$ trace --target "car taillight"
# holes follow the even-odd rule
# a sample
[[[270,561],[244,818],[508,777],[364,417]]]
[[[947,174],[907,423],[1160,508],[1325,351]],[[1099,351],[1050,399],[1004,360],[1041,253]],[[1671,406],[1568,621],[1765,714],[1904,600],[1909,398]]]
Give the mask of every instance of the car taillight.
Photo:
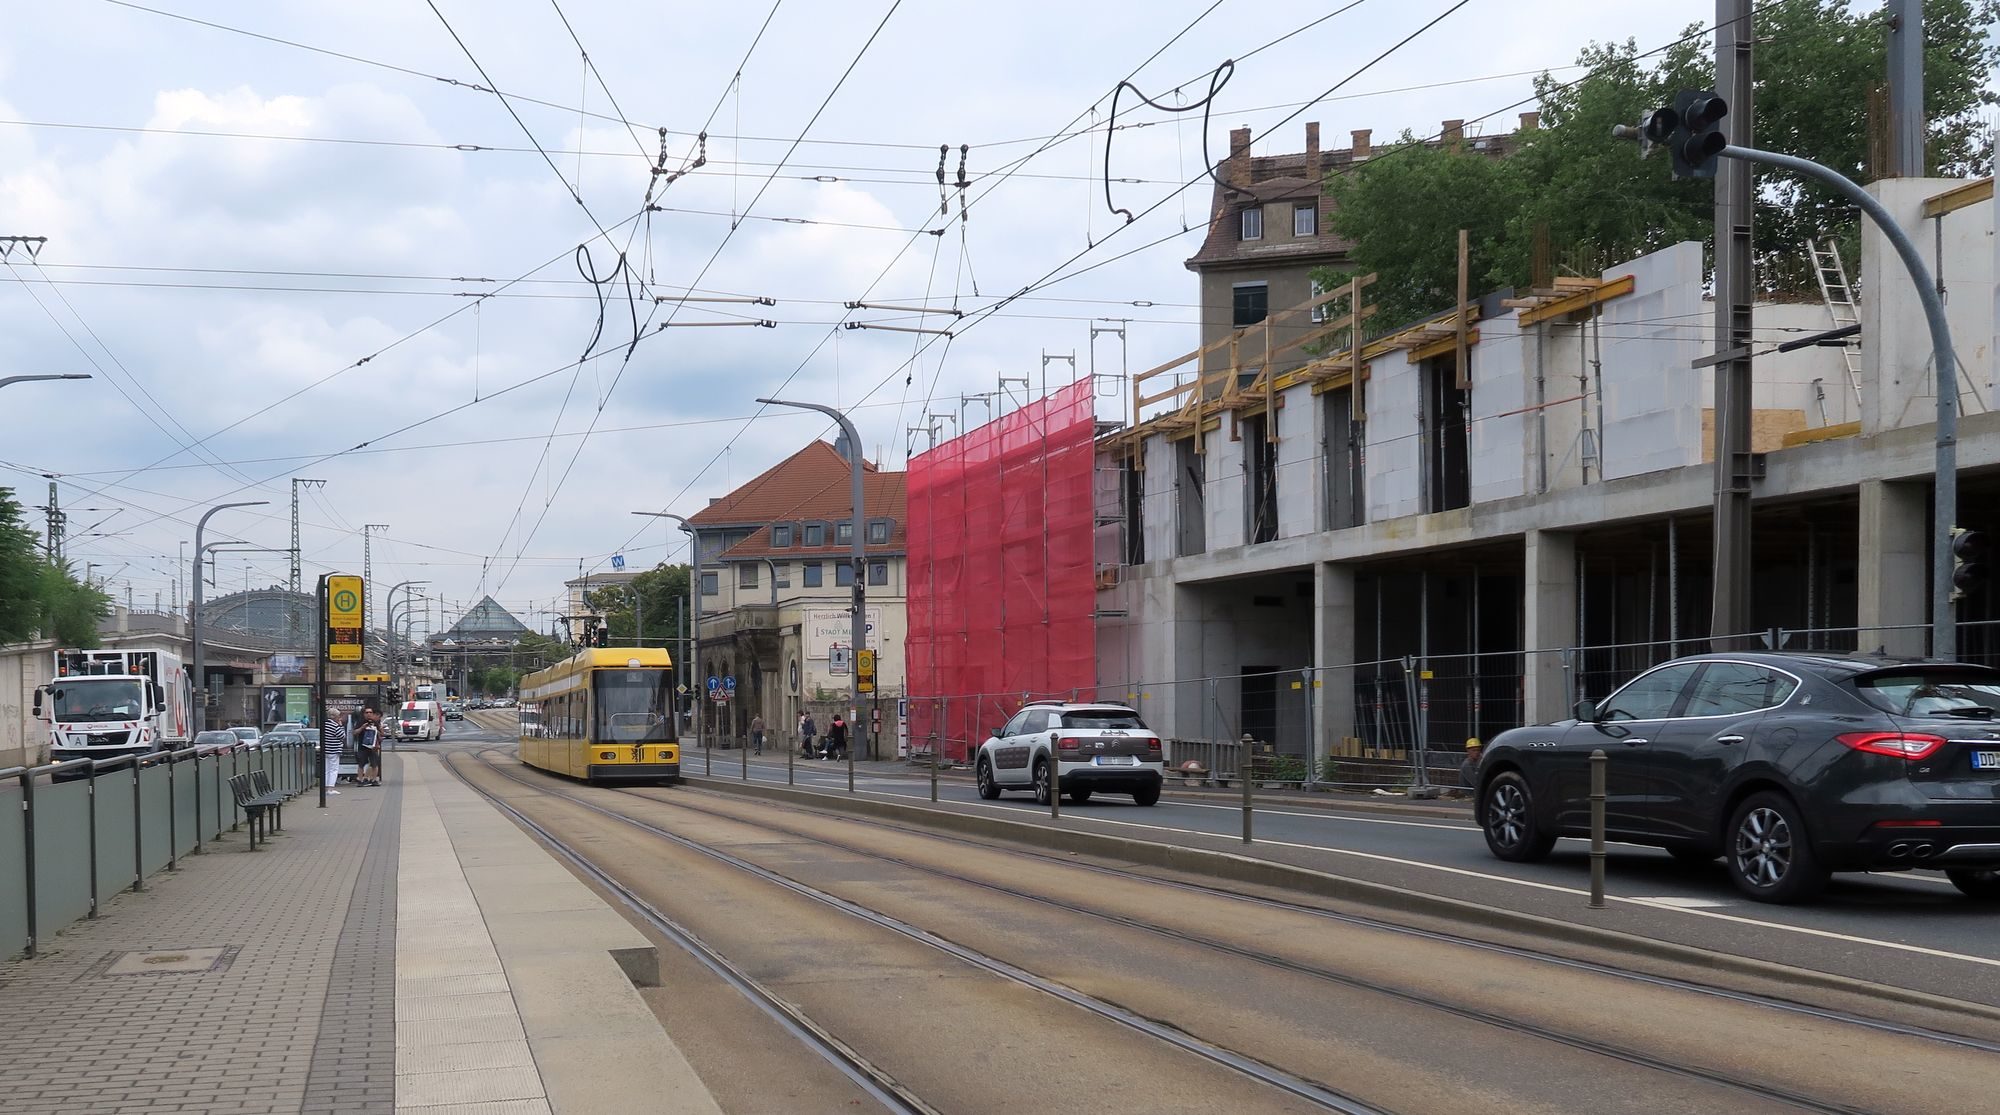
[[[1065,751],[1076,751],[1081,749],[1081,741],[1073,737],[1064,737],[1059,739],[1057,745],[1060,750]]]
[[[1836,736],[1839,742],[1855,750],[1891,756],[1913,761],[1926,758],[1945,745],[1946,739],[1933,735],[1897,732],[1853,732]]]
[[[1150,752],[1160,752],[1162,749],[1162,742],[1159,738],[1155,737],[1147,740],[1147,750]]]
[[[1942,827],[1943,821],[1935,819],[1911,819],[1909,820],[1883,820],[1874,822],[1871,827],[1878,828],[1919,828]]]

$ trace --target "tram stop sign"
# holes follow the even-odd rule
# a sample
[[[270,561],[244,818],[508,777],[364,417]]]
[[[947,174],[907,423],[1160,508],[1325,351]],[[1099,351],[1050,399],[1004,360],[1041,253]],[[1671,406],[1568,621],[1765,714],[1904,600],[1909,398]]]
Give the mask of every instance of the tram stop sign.
[[[363,579],[357,575],[327,575],[324,601],[327,656],[331,663],[355,663],[363,661],[363,589]]]

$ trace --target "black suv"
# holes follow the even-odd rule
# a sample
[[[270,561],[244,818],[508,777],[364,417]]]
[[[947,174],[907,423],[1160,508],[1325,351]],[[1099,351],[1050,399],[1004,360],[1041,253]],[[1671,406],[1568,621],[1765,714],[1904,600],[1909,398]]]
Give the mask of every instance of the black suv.
[[[1507,730],[1493,739],[1479,767],[1477,816],[1492,854],[1511,862],[1542,859],[1558,837],[1588,835],[1590,754],[1606,752],[1606,831],[1621,841],[1659,846],[1692,863],[1724,856],[1737,887],[1756,901],[1791,902],[1809,898],[1833,872],[1940,867],[1964,894],[1982,900],[2000,897],[2000,671],[1960,663],[1834,655],[1739,653],[1678,658],[1642,674],[1599,703],[1579,702],[1574,721]]]

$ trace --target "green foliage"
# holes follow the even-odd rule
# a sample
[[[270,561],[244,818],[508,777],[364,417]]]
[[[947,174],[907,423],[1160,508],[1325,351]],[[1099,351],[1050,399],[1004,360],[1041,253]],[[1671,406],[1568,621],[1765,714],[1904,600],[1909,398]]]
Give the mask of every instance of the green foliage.
[[[592,610],[603,616],[609,625],[611,642],[617,645],[631,645],[635,630],[635,605],[644,623],[643,646],[672,648],[672,641],[685,637],[689,567],[683,564],[658,566],[639,574],[627,585],[613,586],[588,593],[586,599]],[[680,627],[676,627],[676,607],[681,610]]]
[[[503,696],[511,692],[518,681],[519,673],[513,668],[502,664],[471,670],[467,680],[474,691],[487,696]]]
[[[515,647],[511,659],[520,673],[526,673],[541,669],[567,658],[575,651],[570,645],[560,640],[529,631],[523,635]]]
[[[1410,146],[1411,137],[1328,184],[1338,204],[1330,227],[1353,243],[1353,270],[1380,274],[1371,295],[1381,308],[1370,332],[1386,331],[1450,308],[1454,301],[1457,229],[1470,231],[1473,290],[1526,288],[1535,276],[1537,243],[1546,243],[1551,274],[1588,275],[1675,242],[1712,239],[1712,183],[1672,179],[1664,152],[1641,160],[1632,145],[1610,138],[1612,125],[1632,122],[1682,89],[1710,87],[1714,81],[1712,41],[1697,38],[1641,60],[1635,42],[1590,44],[1577,57],[1589,76],[1566,84],[1545,73],[1536,83],[1542,121],[1504,161],[1479,152]],[[1759,9],[1755,137],[1757,146],[1814,159],[1860,181],[1872,178],[1868,135],[1870,95],[1886,81],[1886,28],[1879,8],[1860,9],[1846,0],[1796,0]],[[1992,172],[1993,148],[1981,114],[2000,100],[1988,80],[2000,65],[2000,0],[1933,0],[1925,6],[1928,158],[1939,175],[1961,177]],[[1768,292],[1817,293],[1801,244],[1807,237],[1836,237],[1852,272],[1859,270],[1858,218],[1849,202],[1785,172],[1758,170],[1755,237],[1760,286]]]
[[[49,637],[68,647],[90,648],[99,645],[98,622],[109,612],[110,598],[98,589],[77,581],[68,569],[47,560],[39,551],[36,534],[23,523],[22,508],[9,489],[0,489],[0,644]]]

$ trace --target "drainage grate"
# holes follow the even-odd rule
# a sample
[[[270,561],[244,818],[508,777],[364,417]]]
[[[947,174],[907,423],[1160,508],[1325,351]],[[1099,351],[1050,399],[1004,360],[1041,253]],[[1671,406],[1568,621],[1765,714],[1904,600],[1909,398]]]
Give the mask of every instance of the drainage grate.
[[[201,974],[226,970],[237,956],[238,948],[234,946],[159,949],[108,954],[92,974],[106,976]]]

